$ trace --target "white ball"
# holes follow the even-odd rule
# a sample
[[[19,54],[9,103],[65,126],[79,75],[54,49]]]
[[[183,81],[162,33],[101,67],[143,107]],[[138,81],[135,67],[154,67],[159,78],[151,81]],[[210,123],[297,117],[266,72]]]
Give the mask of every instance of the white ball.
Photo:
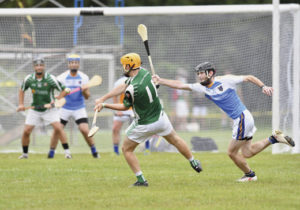
[[[66,93],[70,93],[71,91],[71,89],[70,88],[66,88],[64,89]]]

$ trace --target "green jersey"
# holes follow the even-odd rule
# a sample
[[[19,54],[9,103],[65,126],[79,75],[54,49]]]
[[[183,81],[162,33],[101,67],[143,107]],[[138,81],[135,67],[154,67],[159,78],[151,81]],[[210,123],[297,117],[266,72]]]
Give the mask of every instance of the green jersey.
[[[61,84],[56,78],[56,77],[46,72],[45,73],[42,79],[37,79],[34,73],[26,76],[23,82],[21,87],[22,91],[26,91],[29,87],[31,89],[33,97],[33,101],[31,105],[34,106],[38,106],[50,103],[54,100],[54,89],[57,89],[58,91],[62,91],[65,87],[61,85]],[[42,112],[46,110],[47,109],[36,109],[34,110]]]
[[[136,76],[128,79],[126,83],[128,86],[125,92],[125,97],[122,103],[127,107],[132,106],[136,117],[137,123],[141,125],[149,124],[154,122],[158,120],[162,111],[162,107],[158,96],[156,87],[152,80],[150,73],[146,69],[141,68]]]

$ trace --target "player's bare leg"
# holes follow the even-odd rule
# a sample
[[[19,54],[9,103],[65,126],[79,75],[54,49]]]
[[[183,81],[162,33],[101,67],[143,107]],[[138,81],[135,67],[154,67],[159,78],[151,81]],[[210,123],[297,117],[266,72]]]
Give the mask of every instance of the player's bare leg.
[[[241,148],[242,155],[246,158],[250,158],[254,156],[266,148],[271,144],[267,137],[266,139],[253,143],[250,142],[252,142],[251,140],[246,142]]]
[[[250,143],[250,141],[243,140],[243,141],[232,139],[229,145],[228,149],[228,153],[229,157],[233,160],[233,162],[246,174],[240,179],[236,181],[242,182],[251,181],[256,181],[257,179],[257,178],[254,171],[251,170],[244,156],[239,153],[239,150],[244,146]]]
[[[59,137],[59,133],[54,131],[53,132],[51,138],[50,144],[50,148],[55,149],[56,149],[58,143]],[[64,125],[62,124],[61,123],[61,127],[64,128]],[[66,142],[62,142],[62,144],[64,143],[68,143]]]
[[[185,141],[173,130],[169,135],[163,137],[171,144],[174,145],[183,156],[187,159],[193,158],[191,157],[193,156]]]
[[[171,144],[174,145],[183,156],[190,161],[190,163],[194,170],[196,170],[198,173],[202,171],[202,168],[199,161],[194,159],[192,154],[185,141],[179,136],[177,134],[173,129],[172,132],[168,135],[163,137]]]
[[[127,162],[134,173],[136,173],[141,170],[139,164],[138,160],[135,154],[134,153],[135,148],[139,145],[138,143],[128,139],[127,137],[124,141],[122,148],[122,151]]]
[[[52,125],[54,131],[53,133],[53,141],[55,141],[50,144],[52,145],[56,140],[56,144],[57,144],[57,140],[54,139],[55,138],[57,139],[57,136],[61,141],[62,145],[65,151],[65,158],[69,159],[72,158],[69,148],[69,145],[68,145],[66,133],[65,133],[63,128],[64,126],[59,122],[55,122],[50,124]],[[49,153],[48,155],[48,158],[52,158],[54,157],[49,157]],[[52,142],[52,137],[51,140]]]
[[[119,146],[121,138],[120,132],[122,127],[123,123],[122,121],[114,120],[113,124],[112,133],[112,139],[114,147],[114,151],[118,156],[119,154]]]
[[[26,125],[25,124],[24,129],[22,137],[22,144],[23,154],[18,158],[20,159],[24,159],[28,158],[28,149],[30,141],[30,136],[35,126],[31,125]]]
[[[239,152],[240,148],[248,142],[244,140],[245,141],[234,140],[233,138],[230,143],[228,149],[228,155],[233,161],[244,173],[248,173],[250,170],[250,168],[246,161],[246,160]]]
[[[85,140],[90,147],[91,148],[91,152],[94,158],[98,158],[100,157],[97,151],[95,146],[94,139],[92,137],[88,137],[89,129],[88,124],[86,123],[80,123],[78,126],[80,131],[82,134]]]
[[[135,174],[137,178],[137,182],[132,185],[134,186],[148,186],[148,183],[144,177],[142,172],[137,158],[134,152],[135,149],[139,144],[131,140],[126,137],[123,144],[122,149],[123,154],[128,164],[132,170]]]

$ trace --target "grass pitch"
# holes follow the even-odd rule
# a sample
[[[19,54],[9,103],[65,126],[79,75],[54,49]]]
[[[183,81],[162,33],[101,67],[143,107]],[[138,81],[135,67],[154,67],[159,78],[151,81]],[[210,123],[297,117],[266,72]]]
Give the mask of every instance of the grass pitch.
[[[102,153],[100,159],[93,159],[90,154],[74,154],[73,159],[64,159],[63,154],[57,154],[53,160],[46,159],[46,154],[30,154],[30,158],[26,160],[18,160],[19,153],[0,154],[0,209],[300,209],[299,195],[300,191],[300,155],[272,155],[268,152],[264,152],[249,160],[250,164],[258,177],[258,181],[251,183],[236,183],[235,180],[243,175],[234,165],[225,153],[194,153],[195,157],[201,161],[204,169],[200,174],[196,173],[182,156],[176,153],[153,153],[149,155],[143,155],[143,153],[137,153],[144,174],[149,183],[149,188],[129,188],[128,186],[136,181],[135,177],[129,168],[123,156],[116,156],[111,153]]]

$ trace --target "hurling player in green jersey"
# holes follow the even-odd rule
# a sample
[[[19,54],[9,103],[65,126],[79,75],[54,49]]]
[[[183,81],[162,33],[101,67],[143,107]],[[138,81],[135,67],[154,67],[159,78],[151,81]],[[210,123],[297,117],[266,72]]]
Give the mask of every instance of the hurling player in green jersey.
[[[141,143],[148,139],[155,134],[164,137],[170,144],[174,145],[183,156],[188,159],[193,169],[200,173],[202,170],[199,160],[195,160],[185,141],[180,137],[177,134],[174,130],[166,114],[163,110],[158,95],[156,87],[149,72],[145,69],[141,67],[141,60],[139,55],[135,53],[130,53],[121,57],[121,64],[123,65],[124,75],[128,77],[125,83],[121,84],[105,95],[96,101],[95,110],[101,111],[101,109],[106,108],[122,111],[127,110],[132,107],[135,115],[135,119],[129,127],[127,128],[126,133],[127,138],[124,141],[122,148],[123,153],[127,162],[137,178],[137,182],[134,183],[133,186],[148,186],[148,183],[144,177],[139,165],[137,158],[134,153],[135,148]],[[126,94],[122,104],[108,104],[102,103],[106,100],[122,93],[123,92]]]
[[[22,143],[23,153],[18,159],[28,159],[28,149],[30,141],[30,136],[35,126],[51,124],[54,130],[57,132],[65,150],[65,158],[72,158],[70,153],[66,135],[64,131],[60,125],[60,121],[57,108],[53,108],[47,109],[43,106],[50,103],[54,101],[54,90],[56,89],[62,93],[57,97],[60,98],[67,94],[64,90],[64,88],[57,80],[54,76],[46,72],[45,73],[45,69],[44,58],[40,57],[35,57],[33,60],[33,65],[35,72],[26,76],[22,84],[21,88],[19,92],[19,105],[17,111],[25,111],[24,102],[25,92],[29,87],[31,90],[33,99],[32,106],[35,108],[29,110],[26,117],[25,125],[22,137]],[[52,145],[50,145],[51,150]]]

